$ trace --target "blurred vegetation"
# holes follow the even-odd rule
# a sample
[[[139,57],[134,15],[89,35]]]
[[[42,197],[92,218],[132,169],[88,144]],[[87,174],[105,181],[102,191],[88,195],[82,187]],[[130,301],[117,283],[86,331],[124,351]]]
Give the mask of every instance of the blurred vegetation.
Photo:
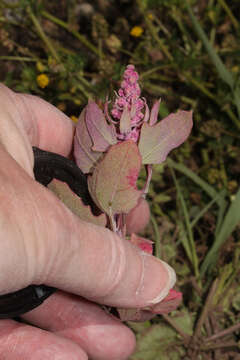
[[[240,93],[239,86],[240,24],[239,20],[240,4],[238,0],[134,0],[97,0],[93,1],[69,0],[54,1],[34,0],[0,0],[0,57],[1,67],[0,80],[16,91],[32,93],[45,98],[75,120],[89,98],[99,98],[103,100],[117,88],[125,66],[130,63],[134,64],[139,72],[143,95],[151,104],[161,96],[160,118],[177,109],[194,109],[194,128],[188,141],[173,153],[165,163],[155,167],[148,199],[152,210],[152,220],[144,235],[155,241],[156,254],[174,266],[178,276],[177,288],[183,292],[183,305],[170,315],[157,316],[154,320],[140,324],[128,323],[136,333],[138,345],[132,360],[227,359],[239,359],[240,337],[240,260],[240,187]]]

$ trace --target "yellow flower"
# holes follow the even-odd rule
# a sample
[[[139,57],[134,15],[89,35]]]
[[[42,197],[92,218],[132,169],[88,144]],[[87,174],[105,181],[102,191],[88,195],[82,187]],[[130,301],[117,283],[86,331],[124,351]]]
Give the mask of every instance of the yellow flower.
[[[76,116],[72,115],[70,117],[74,123],[77,123],[78,122],[78,118]]]
[[[144,30],[143,29],[141,26],[135,26],[131,29],[130,34],[131,35],[135,37],[140,37],[142,34]]]
[[[37,76],[37,82],[39,86],[39,87],[44,88],[47,86],[48,86],[49,82],[49,79],[47,75],[45,74],[41,74]]]
[[[148,17],[149,20],[153,20],[153,14],[152,13],[148,13],[147,17]]]

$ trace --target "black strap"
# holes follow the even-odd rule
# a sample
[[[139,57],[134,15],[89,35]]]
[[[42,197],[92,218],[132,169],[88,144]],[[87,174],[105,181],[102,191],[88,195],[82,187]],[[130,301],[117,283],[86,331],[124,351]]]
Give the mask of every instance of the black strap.
[[[37,181],[46,186],[55,178],[62,181],[66,182],[72,190],[80,197],[81,197],[84,203],[91,206],[93,211],[96,212],[96,209],[88,191],[87,182],[86,177],[74,162],[60,155],[33,147],[34,157],[34,174]],[[30,286],[12,293],[7,294],[0,296],[0,319],[3,319],[17,317],[37,307],[56,290],[55,288],[43,285],[30,285]]]

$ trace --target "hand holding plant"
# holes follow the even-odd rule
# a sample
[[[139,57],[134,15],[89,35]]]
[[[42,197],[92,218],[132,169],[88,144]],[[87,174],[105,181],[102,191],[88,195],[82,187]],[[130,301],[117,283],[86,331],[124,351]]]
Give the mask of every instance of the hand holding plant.
[[[98,216],[92,214],[90,208],[85,206],[81,200],[77,200],[79,204],[77,205],[78,211],[83,219],[102,226],[106,226],[121,237],[140,247],[145,252],[152,254],[152,243],[147,239],[140,237],[133,233],[130,237],[126,237],[126,216],[147,194],[152,172],[152,165],[162,163],[170,151],[181,144],[187,139],[192,127],[192,113],[187,111],[179,111],[175,114],[171,114],[157,123],[160,100],[155,103],[150,111],[145,99],[140,97],[141,91],[138,82],[138,75],[133,65],[128,65],[123,75],[123,79],[120,90],[115,93],[115,100],[109,113],[109,100],[101,107],[91,100],[81,113],[79,119],[74,140],[74,153],[76,162],[82,171],[87,174],[89,191],[95,203],[102,214]],[[171,274],[169,283],[155,305],[128,310],[118,309],[121,320],[128,320],[143,321],[152,317],[156,314],[166,313],[176,308],[181,301],[181,294],[172,289],[175,282],[175,274],[169,266],[169,270]],[[143,189],[137,189],[137,180],[142,165],[145,165],[147,176],[146,183]],[[61,188],[67,193],[66,185],[56,182],[51,188],[61,194]],[[76,197],[69,191],[69,195],[76,203]]]
[[[139,308],[157,303],[173,286],[174,275],[172,270],[164,263],[137,248],[127,241],[108,229],[83,221],[76,216],[58,199],[48,190],[34,180],[32,146],[58,153],[67,157],[71,153],[73,139],[74,127],[70,120],[60,111],[41,99],[30,95],[18,94],[1,85],[0,90],[1,119],[0,126],[0,147],[1,169],[0,175],[1,195],[0,209],[2,223],[0,257],[1,271],[0,286],[1,294],[12,292],[32,284],[44,284],[61,289],[49,297],[42,305],[22,317],[29,323],[21,323],[8,319],[0,321],[0,354],[4,354],[4,359],[11,360],[18,358],[49,360],[57,356],[73,359],[77,356],[79,360],[85,360],[88,355],[93,359],[127,359],[135,346],[135,338],[131,330],[101,309],[96,303],[104,304],[121,308]],[[107,215],[103,214],[98,217],[107,220]],[[116,348],[116,336],[119,343]]]

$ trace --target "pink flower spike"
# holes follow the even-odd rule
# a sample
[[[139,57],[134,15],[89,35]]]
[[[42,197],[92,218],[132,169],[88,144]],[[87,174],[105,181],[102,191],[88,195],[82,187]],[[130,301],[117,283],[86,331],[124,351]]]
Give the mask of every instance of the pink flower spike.
[[[127,140],[132,140],[136,143],[137,143],[139,136],[139,130],[136,128],[135,128],[129,132],[130,133],[126,135],[124,139]],[[120,137],[119,138],[120,140]]]
[[[141,91],[139,86],[138,81],[139,76],[135,69],[134,65],[128,65],[123,75],[123,80],[121,83],[121,87],[117,93],[116,98],[111,113],[115,120],[120,120],[120,124],[117,136],[119,140],[123,141],[127,139],[133,139],[136,143],[139,137],[140,127],[144,117],[143,111],[146,107],[146,103],[145,99],[141,99],[140,96]]]

